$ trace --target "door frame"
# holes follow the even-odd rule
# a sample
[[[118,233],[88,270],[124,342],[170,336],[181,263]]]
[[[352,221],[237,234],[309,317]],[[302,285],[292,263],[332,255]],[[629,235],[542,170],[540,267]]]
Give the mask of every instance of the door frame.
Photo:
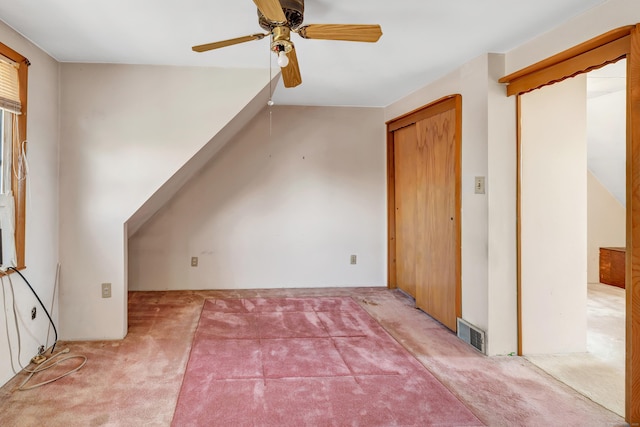
[[[521,131],[521,96],[526,93],[602,67],[625,58],[627,59],[627,107],[626,228],[626,364],[625,387],[625,420],[632,426],[640,426],[640,24],[615,29],[500,79],[499,83],[507,83],[507,96],[516,95],[517,147],[517,250],[518,326],[518,354],[522,356],[521,271]]]
[[[388,289],[397,289],[396,251],[395,202],[395,180],[394,131],[413,124],[419,121],[453,109],[456,113],[455,138],[455,185],[456,189],[455,202],[455,211],[456,257],[455,261],[456,291],[455,304],[456,317],[462,317],[461,278],[461,159],[462,137],[462,96],[458,94],[446,96],[424,106],[386,122],[387,130],[387,192],[388,222]]]

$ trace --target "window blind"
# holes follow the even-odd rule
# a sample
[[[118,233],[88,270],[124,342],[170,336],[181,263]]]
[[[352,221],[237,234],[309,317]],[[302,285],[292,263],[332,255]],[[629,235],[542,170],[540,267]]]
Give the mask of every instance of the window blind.
[[[18,69],[19,65],[1,56],[0,57],[0,107],[13,113],[20,114],[21,108],[19,89]]]

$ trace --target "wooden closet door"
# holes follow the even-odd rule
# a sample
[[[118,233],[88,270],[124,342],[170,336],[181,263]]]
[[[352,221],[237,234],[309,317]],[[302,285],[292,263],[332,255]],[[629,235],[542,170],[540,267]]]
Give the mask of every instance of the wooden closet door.
[[[416,274],[418,281],[416,292],[416,305],[451,329],[456,330],[457,255],[456,204],[456,147],[455,143],[456,115],[455,110],[449,110],[416,123],[419,167],[417,203],[421,206],[420,218],[416,232],[421,237]]]
[[[415,298],[417,306],[452,330],[456,331],[456,319],[461,313],[460,252],[460,186],[459,171],[460,159],[459,112],[461,101],[460,96],[454,96],[388,123],[393,159],[392,189],[389,200],[394,217],[390,217],[390,282]]]
[[[416,232],[418,216],[416,210],[416,182],[417,174],[416,143],[417,137],[415,125],[411,125],[394,132],[395,183],[396,187],[395,195],[396,221],[396,256],[397,270],[396,277],[397,287],[415,298],[416,294],[416,270],[415,266],[417,257],[416,250],[417,245],[416,238]]]

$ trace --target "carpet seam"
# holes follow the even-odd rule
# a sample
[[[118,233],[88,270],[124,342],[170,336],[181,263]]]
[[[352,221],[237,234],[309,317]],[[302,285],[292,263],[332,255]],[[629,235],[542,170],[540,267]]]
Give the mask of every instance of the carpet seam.
[[[205,304],[209,300],[205,298],[202,303],[198,317],[198,321],[196,322],[195,329],[193,330],[191,342],[187,358],[187,362],[185,363],[181,381],[180,382],[180,386],[178,389],[178,394],[176,398],[174,407],[173,414],[171,421],[172,426],[177,412],[178,404],[180,400],[182,389],[183,388],[189,366],[191,362],[191,358],[197,333],[201,322],[203,318],[202,313],[203,315]]]

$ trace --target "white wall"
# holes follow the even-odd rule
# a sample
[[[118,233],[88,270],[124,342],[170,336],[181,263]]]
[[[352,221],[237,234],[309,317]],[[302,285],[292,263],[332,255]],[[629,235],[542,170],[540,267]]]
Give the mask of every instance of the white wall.
[[[59,71],[57,62],[0,21],[0,41],[18,52],[30,60],[28,88],[28,121],[27,126],[29,175],[27,184],[26,239],[26,268],[23,272],[49,310],[52,305],[56,267],[58,259],[58,149],[59,136],[58,116],[58,83]],[[35,355],[40,345],[46,345],[48,322],[46,316],[31,293],[14,273],[12,280],[15,290],[22,341],[22,356],[20,361],[24,366]],[[6,333],[6,316],[0,316],[0,384],[4,383],[13,376]],[[9,327],[13,356],[17,368],[17,338],[11,310],[8,305],[6,313],[10,313]],[[4,279],[2,284],[9,306],[11,301],[8,279]],[[35,305],[39,314],[33,322],[30,317],[30,311]],[[58,317],[58,305],[56,300],[53,309],[54,322]],[[48,344],[53,344],[53,331]]]
[[[390,120],[445,96],[457,93],[462,95],[462,317],[487,332],[487,354],[503,354],[515,351],[517,344],[516,317],[515,198],[515,104],[513,99],[505,96],[504,88],[496,82],[504,70],[504,55],[488,54],[474,59],[450,74],[386,108],[385,119]],[[474,176],[486,176],[487,194],[474,194]]]
[[[268,72],[264,70],[235,70],[150,66],[83,64],[61,64],[60,255],[62,269],[60,295],[60,323],[64,339],[119,339],[126,334],[126,220],[182,166],[204,146],[269,83]],[[100,285],[104,282],[112,283],[112,299],[101,299]]]
[[[212,161],[129,240],[129,288],[135,290],[196,289],[226,289],[347,286],[386,286],[386,191],[384,121],[382,109],[282,106],[272,108],[271,137],[268,109],[259,113],[250,124],[222,149]],[[198,267],[190,267],[191,256],[199,257]],[[357,265],[350,265],[350,254],[358,255]]]
[[[587,251],[588,257],[588,283],[599,283],[599,247],[626,247],[626,211],[624,207],[598,180],[589,170],[587,173],[588,205],[587,219],[588,229],[587,233],[588,243]]]
[[[521,250],[522,345],[524,354],[564,353],[586,351],[587,251],[586,110],[586,76],[583,75],[522,95],[522,113]]]
[[[488,173],[487,181],[488,214],[488,282],[487,311],[490,330],[488,337],[492,354],[507,354],[515,350],[517,339],[517,310],[516,219],[516,144],[515,97],[505,97],[505,87],[498,83],[498,79],[505,75],[504,55],[489,55],[488,98]]]

